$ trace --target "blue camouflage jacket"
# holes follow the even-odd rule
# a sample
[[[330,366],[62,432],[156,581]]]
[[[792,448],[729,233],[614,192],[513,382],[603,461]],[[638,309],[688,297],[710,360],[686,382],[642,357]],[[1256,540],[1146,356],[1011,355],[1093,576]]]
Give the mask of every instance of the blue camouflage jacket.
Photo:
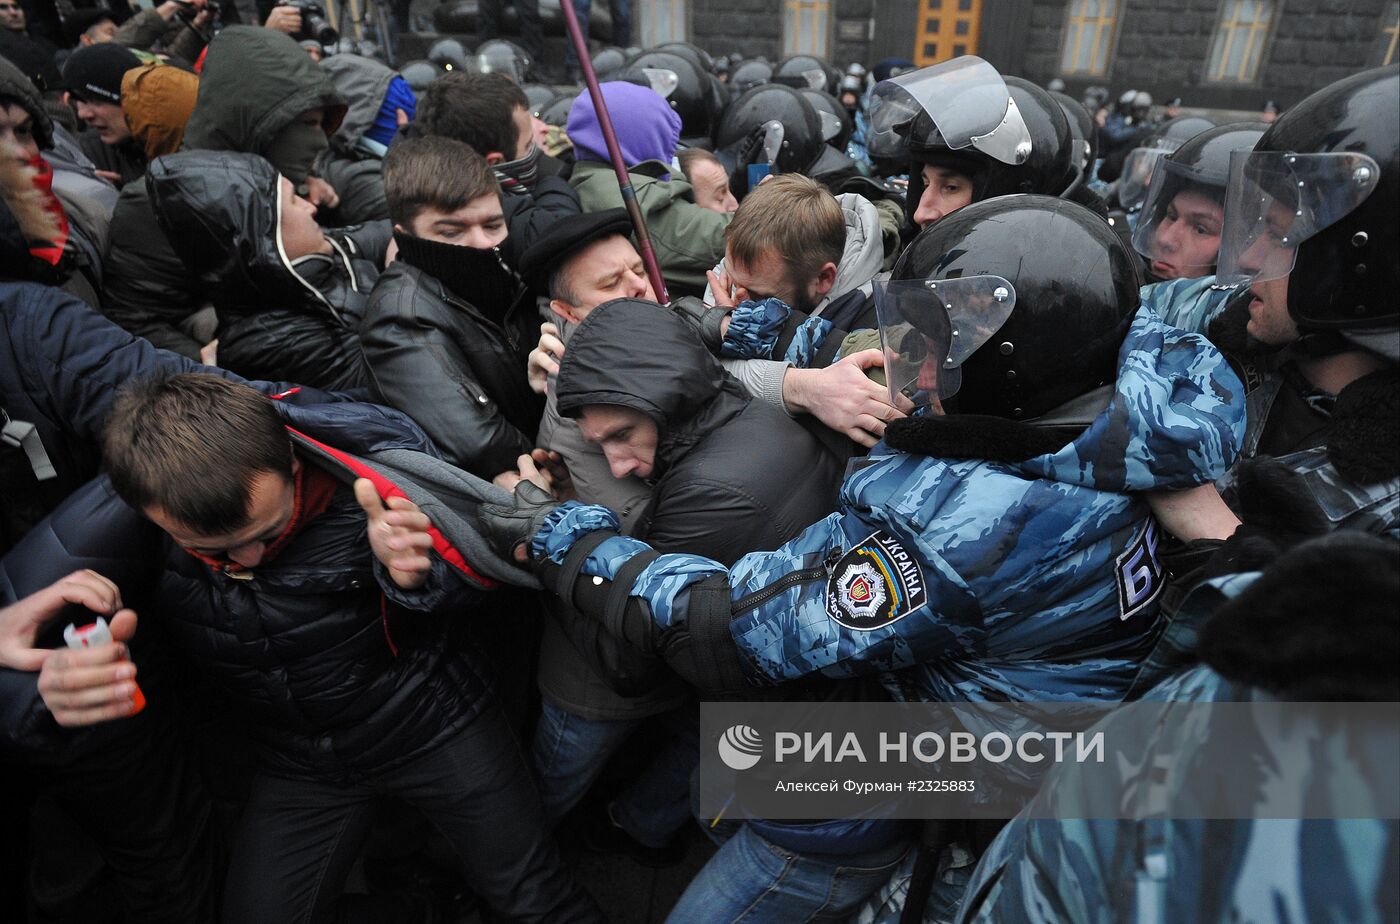
[[[1081,781],[1074,766],[1053,769],[1033,804],[1001,831],[978,863],[956,921],[961,924],[1158,924],[1250,921],[1262,924],[1309,921],[1345,921],[1349,924],[1378,924],[1394,920],[1398,905],[1400,825],[1395,819],[1338,818],[1209,820],[1160,818],[1122,820],[1027,817],[1052,813],[1058,799],[1074,800]],[[1172,755],[1169,764],[1149,757],[1125,787],[1159,786],[1162,794],[1145,799],[1148,804],[1168,804],[1176,787],[1210,787],[1198,772],[1171,772],[1171,767],[1210,767],[1209,749],[1232,744],[1205,724],[1190,725],[1187,733],[1163,738],[1139,716],[1112,715],[1100,725],[1117,739],[1136,734],[1147,754]],[[1316,790],[1307,797],[1312,807],[1335,805],[1339,769],[1395,749],[1395,733],[1368,727],[1364,742],[1342,731],[1319,747],[1319,772],[1307,774]],[[1268,695],[1224,678],[1203,664],[1171,676],[1142,698],[1163,703],[1245,701]],[[1256,580],[1257,572],[1220,578],[1195,590],[1183,606],[1183,612],[1208,611]]]
[[[1117,386],[1108,405],[1087,429],[1061,450],[1013,464],[949,460],[895,452],[882,445],[843,483],[839,510],[775,551],[746,554],[730,569],[698,556],[668,553],[622,575],[660,634],[686,629],[697,584],[727,579],[732,616],[727,628],[749,683],[766,686],[817,673],[838,677],[882,673],[896,696],[936,701],[996,699],[1113,700],[1121,698],[1158,633],[1156,602],[1164,579],[1156,552],[1160,530],[1136,492],[1191,487],[1220,477],[1235,457],[1244,429],[1242,387],[1219,353],[1201,337],[1168,327],[1146,308],[1138,313],[1120,350]],[[588,532],[618,528],[615,516],[604,508],[569,503],[550,514],[530,545],[534,559],[562,564],[576,539]],[[580,573],[612,581],[646,545],[615,535],[591,549]]]
[[[1290,491],[1294,498],[1293,521],[1313,523],[1308,532],[1353,529],[1400,538],[1400,477],[1363,485],[1343,475],[1330,460],[1326,444],[1309,444],[1276,456],[1276,462],[1294,474]],[[1141,288],[1141,302],[1170,324],[1203,334],[1238,287],[1217,285],[1214,276],[1148,285]],[[1245,439],[1238,450],[1241,462],[1256,457],[1279,392],[1290,387],[1279,369],[1250,367],[1246,377],[1249,381],[1245,403],[1247,414]],[[1240,510],[1242,505],[1237,489],[1237,469],[1233,469],[1216,482],[1222,496],[1233,509]],[[1317,392],[1326,399],[1319,404],[1330,408],[1330,396]]]

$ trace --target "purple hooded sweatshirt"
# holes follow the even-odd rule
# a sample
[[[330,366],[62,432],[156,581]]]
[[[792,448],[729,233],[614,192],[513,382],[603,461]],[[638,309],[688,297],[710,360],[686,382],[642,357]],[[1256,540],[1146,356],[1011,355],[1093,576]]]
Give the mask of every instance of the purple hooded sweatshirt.
[[[600,86],[612,122],[623,159],[629,169],[645,161],[657,160],[670,165],[680,135],[681,119],[664,98],[650,88],[626,82],[607,82]],[[610,163],[607,147],[589,92],[585,88],[574,101],[567,122],[566,131],[574,146],[576,160]],[[661,179],[670,180],[667,173]]]

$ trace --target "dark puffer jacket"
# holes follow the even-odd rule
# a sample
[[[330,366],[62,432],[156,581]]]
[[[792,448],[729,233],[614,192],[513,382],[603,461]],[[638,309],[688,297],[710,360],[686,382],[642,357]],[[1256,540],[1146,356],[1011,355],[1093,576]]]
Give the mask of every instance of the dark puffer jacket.
[[[619,299],[597,307],[573,333],[555,385],[560,415],[577,416],[585,405],[614,404],[640,411],[658,424],[659,440],[653,474],[655,485],[652,503],[634,534],[669,550],[696,552],[723,562],[733,562],[763,536],[781,543],[833,510],[846,458],[830,451],[815,431],[763,403],[756,403],[678,316],[644,300]]]
[[[0,202],[0,306],[0,406],[10,420],[30,424],[54,475],[38,481],[22,449],[0,444],[0,552],[4,551],[62,500],[98,472],[100,439],[110,405],[123,384],[155,374],[202,371],[239,378],[154,347],[121,329],[65,291],[38,281],[13,277],[29,263],[42,270],[47,264],[29,262],[28,247],[13,213]],[[254,386],[274,394],[295,390],[294,400],[325,403],[335,397],[284,383],[253,382]]]
[[[182,150],[243,151],[266,156],[279,133],[305,111],[321,107],[326,110],[324,129],[328,138],[338,127],[346,108],[328,76],[285,34],[259,27],[233,26],[224,29],[209,45],[195,107],[185,131]],[[157,345],[197,359],[202,343],[191,335],[187,322],[207,298],[203,290],[188,274],[159,225],[143,182],[137,180],[123,189],[110,223],[108,252],[104,264],[103,312],[114,321]]]
[[[557,402],[562,416],[576,416],[587,405],[618,405],[640,411],[657,424],[659,437],[653,473],[655,493],[632,533],[661,551],[694,553],[730,565],[751,549],[779,546],[834,510],[847,456],[842,445],[820,436],[821,424],[806,424],[752,398],[677,315],[645,300],[619,299],[595,308],[572,335],[556,383]],[[639,656],[615,652],[611,639],[591,631],[592,621],[568,620],[576,644],[610,671],[640,672]],[[611,660],[625,657],[630,667]]]
[[[426,586],[411,592],[397,588],[369,549],[365,520],[348,482],[365,471],[343,452],[368,455],[397,448],[433,453],[423,433],[400,413],[371,405],[348,403],[301,408],[278,403],[304,466],[320,466],[341,481],[327,510],[310,521],[276,557],[239,577],[217,571],[177,546],[114,496],[104,478],[85,486],[4,562],[4,569],[22,574],[29,559],[45,564],[82,547],[85,563],[99,557],[119,582],[125,599],[141,599],[144,615],[160,620],[179,653],[247,712],[267,766],[278,774],[334,780],[386,771],[416,759],[465,726],[487,702],[488,684],[481,661],[457,639],[478,599],[477,589],[488,584],[468,568],[456,568],[437,554]],[[326,452],[327,439],[342,452]]]
[[[355,388],[367,383],[357,333],[364,303],[376,278],[391,233],[388,222],[326,232],[333,252],[288,259],[282,240],[280,178],[272,165],[258,155],[227,152],[189,151],[157,158],[150,166],[146,183],[159,222],[188,271],[210,295],[219,316],[219,361],[225,368],[251,378],[283,378],[331,389]]]
[[[523,286],[511,306],[474,305],[447,290],[439,280],[399,259],[387,268],[372,292],[361,328],[361,340],[376,400],[408,412],[429,434],[451,462],[485,479],[516,467],[516,457],[533,449],[544,402],[529,387],[526,376],[527,357],[538,337],[532,298]]]

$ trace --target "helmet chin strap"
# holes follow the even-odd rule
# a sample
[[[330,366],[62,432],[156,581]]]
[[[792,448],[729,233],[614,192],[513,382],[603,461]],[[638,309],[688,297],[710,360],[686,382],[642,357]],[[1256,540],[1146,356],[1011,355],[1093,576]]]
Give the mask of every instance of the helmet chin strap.
[[[1318,359],[1358,349],[1357,345],[1346,339],[1343,330],[1323,330],[1309,329],[1300,331],[1300,338],[1285,348],[1298,359]]]

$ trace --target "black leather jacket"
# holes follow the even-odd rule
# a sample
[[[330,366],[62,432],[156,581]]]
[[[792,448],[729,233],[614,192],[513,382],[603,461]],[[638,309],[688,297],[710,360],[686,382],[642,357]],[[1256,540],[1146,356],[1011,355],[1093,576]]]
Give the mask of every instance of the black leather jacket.
[[[365,310],[360,336],[375,400],[409,413],[428,433],[449,461],[487,480],[508,469],[515,470],[517,457],[532,450],[544,402],[527,386],[526,360],[538,337],[533,301],[526,290],[497,318],[449,292],[439,280],[399,259],[384,272],[374,289]]]
[[[259,156],[234,152],[191,151],[158,157],[149,167],[146,184],[160,224],[189,273],[201,281],[219,315],[219,364],[246,377],[288,379],[323,388],[348,389],[365,385],[365,373],[356,334],[362,306],[377,276],[391,231],[388,222],[324,232],[332,252],[289,259],[282,239],[279,176],[271,164]]]

